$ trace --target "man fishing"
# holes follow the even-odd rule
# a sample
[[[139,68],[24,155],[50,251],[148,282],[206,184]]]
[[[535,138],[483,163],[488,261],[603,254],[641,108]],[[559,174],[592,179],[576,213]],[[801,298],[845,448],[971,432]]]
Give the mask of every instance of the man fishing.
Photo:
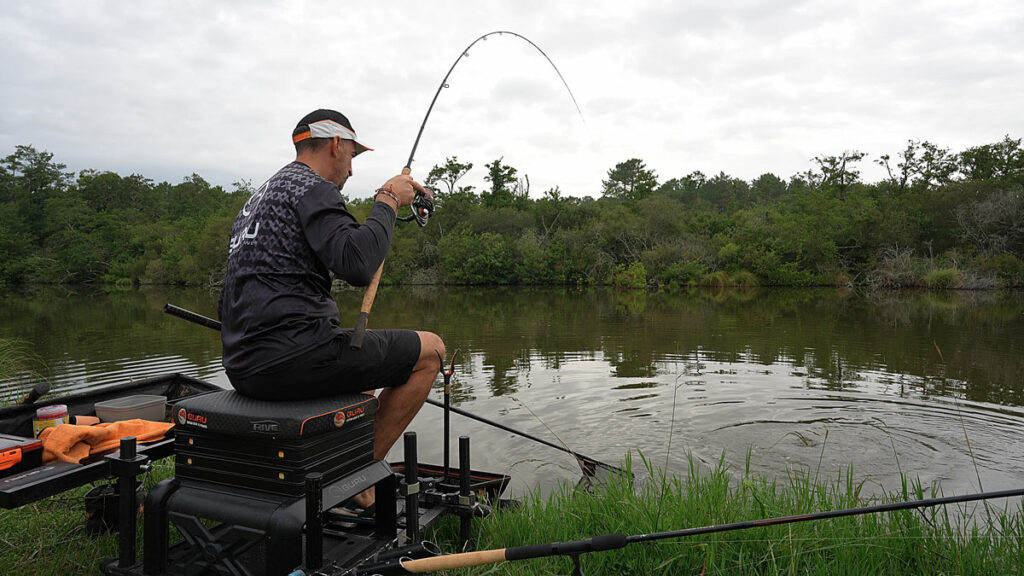
[[[232,386],[241,394],[264,400],[295,400],[381,389],[375,424],[374,457],[383,459],[425,401],[445,353],[444,343],[436,334],[409,330],[368,330],[360,351],[350,349],[351,330],[340,328],[338,308],[330,293],[333,276],[360,287],[369,284],[389,250],[398,208],[412,204],[417,191],[430,195],[427,189],[407,175],[395,175],[375,192],[373,208],[362,225],[348,212],[340,191],[352,173],[352,159],[370,148],[360,141],[346,116],[336,111],[319,109],[301,119],[292,134],[297,158],[265,182],[247,201],[232,226],[226,275],[219,303],[219,314],[222,325],[223,363]],[[358,505],[369,510],[374,496],[364,493],[355,499]]]

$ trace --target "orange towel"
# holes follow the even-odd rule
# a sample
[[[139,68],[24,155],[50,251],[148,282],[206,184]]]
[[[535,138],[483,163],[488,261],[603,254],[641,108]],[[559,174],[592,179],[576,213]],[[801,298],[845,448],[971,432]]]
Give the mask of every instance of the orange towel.
[[[77,463],[91,454],[102,453],[118,449],[121,437],[135,436],[138,443],[152,442],[163,438],[169,429],[173,428],[173,423],[147,421],[138,419],[107,423],[102,423],[92,426],[82,426],[67,424],[46,428],[40,434],[40,439],[43,445],[43,462],[47,464],[56,461]]]

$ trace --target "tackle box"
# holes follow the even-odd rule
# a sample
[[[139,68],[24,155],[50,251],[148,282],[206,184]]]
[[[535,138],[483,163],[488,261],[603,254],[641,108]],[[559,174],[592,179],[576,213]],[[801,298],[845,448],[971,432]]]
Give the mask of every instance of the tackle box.
[[[95,403],[94,407],[96,414],[102,422],[112,422],[135,419],[160,422],[165,420],[167,397],[158,395],[133,395]]]
[[[42,464],[42,445],[39,439],[0,434],[0,477],[9,476],[21,471],[37,467]]]
[[[252,399],[229,390],[180,401],[175,410],[175,475],[186,481],[208,482],[288,497],[298,497],[304,494],[306,473],[320,472],[326,484],[373,461],[374,422],[377,400],[373,396],[354,394],[305,401],[273,402]]]

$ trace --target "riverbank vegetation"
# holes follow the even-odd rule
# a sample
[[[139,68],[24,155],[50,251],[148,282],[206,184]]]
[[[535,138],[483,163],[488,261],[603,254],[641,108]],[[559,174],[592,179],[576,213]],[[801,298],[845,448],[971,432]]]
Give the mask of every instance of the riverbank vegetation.
[[[721,173],[709,176],[699,172],[663,180],[640,159],[629,159],[612,167],[593,197],[567,197],[556,187],[539,193],[530,189],[529,176],[499,159],[485,165],[486,190],[460,184],[475,166],[453,156],[431,170],[425,180],[437,190],[439,210],[426,228],[398,226],[384,281],[399,284],[453,284],[614,285],[621,288],[750,285],[859,285],[877,288],[919,287],[966,289],[1024,286],[1024,150],[1019,139],[1007,138],[957,152],[926,141],[910,141],[900,153],[872,158],[859,150],[815,157],[808,171],[785,178],[768,173],[749,182]],[[209,285],[222,278],[229,229],[236,213],[254,189],[245,181],[226,191],[194,174],[177,184],[89,169],[73,175],[49,153],[20,145],[0,165],[0,283],[68,283]],[[875,184],[861,181],[862,165],[872,161],[884,168],[886,177]],[[361,198],[348,204],[358,218],[364,217],[373,201]]]
[[[788,524],[628,546],[619,550],[583,555],[584,570],[589,574],[917,574],[1019,574],[1024,568],[1024,520],[1019,499]],[[643,483],[622,476],[589,494],[565,485],[548,497],[528,496],[518,509],[499,510],[490,518],[473,520],[476,549],[490,549],[558,541],[570,541],[607,533],[639,534],[940,496],[939,492],[908,480],[893,493],[870,495],[851,469],[832,479],[819,478],[811,472],[791,472],[787,478],[769,479],[744,471],[732,471],[720,463],[707,468],[692,461],[686,477],[668,476],[648,465]],[[99,574],[99,560],[117,554],[117,534],[91,536],[84,530],[82,497],[88,486],[14,510],[0,512],[0,529],[5,545],[0,551],[0,564],[14,573],[30,573],[44,576]],[[572,573],[570,559],[555,557],[445,573],[528,575]],[[446,552],[458,551],[458,520],[451,517],[425,536],[440,543]],[[156,466],[146,482],[149,486],[174,472],[167,460]]]
[[[851,574],[1019,574],[1024,568],[1024,520],[1019,499],[983,503],[819,520],[630,545],[620,550],[583,555],[581,559],[586,574]],[[829,481],[811,472],[791,472],[787,478],[770,479],[753,475],[748,469],[737,474],[722,464],[703,468],[692,459],[686,478],[668,476],[647,465],[648,480],[642,484],[622,475],[592,494],[582,493],[567,485],[547,498],[528,497],[520,509],[498,510],[494,517],[474,523],[477,550],[576,540],[602,534],[642,534],[936,497],[941,493],[906,479],[896,492],[871,496],[850,469]],[[564,556],[501,564],[489,570],[477,569],[449,572],[455,574],[539,575],[572,573],[572,562]],[[452,522],[430,535],[450,547],[458,545],[457,522]]]

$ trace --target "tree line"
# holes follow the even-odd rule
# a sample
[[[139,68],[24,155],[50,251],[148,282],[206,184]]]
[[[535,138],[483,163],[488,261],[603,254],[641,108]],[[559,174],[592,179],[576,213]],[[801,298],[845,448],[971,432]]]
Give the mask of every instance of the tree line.
[[[594,197],[567,197],[556,187],[531,195],[529,176],[499,158],[486,165],[482,189],[462,184],[475,165],[452,156],[432,168],[425,181],[436,190],[438,210],[426,228],[398,225],[383,281],[408,284],[452,284],[615,285],[628,288],[654,286],[670,290],[696,285],[864,285],[874,287],[996,288],[1024,286],[1024,152],[1020,139],[1006,138],[957,152],[926,141],[909,141],[903,151],[873,159],[857,150],[812,158],[809,170],[784,179],[768,172],[748,182],[721,172],[711,176],[698,172],[663,180],[640,159],[627,159],[610,169]],[[73,175],[49,153],[20,145],[0,165],[0,284],[67,283],[210,285],[222,279],[231,221],[252,190],[248,182],[237,182],[229,192],[194,174],[176,185],[91,169]],[[871,160],[883,168],[886,177],[875,183],[863,182],[860,169]],[[363,199],[348,202],[357,219],[365,217],[373,200]]]

